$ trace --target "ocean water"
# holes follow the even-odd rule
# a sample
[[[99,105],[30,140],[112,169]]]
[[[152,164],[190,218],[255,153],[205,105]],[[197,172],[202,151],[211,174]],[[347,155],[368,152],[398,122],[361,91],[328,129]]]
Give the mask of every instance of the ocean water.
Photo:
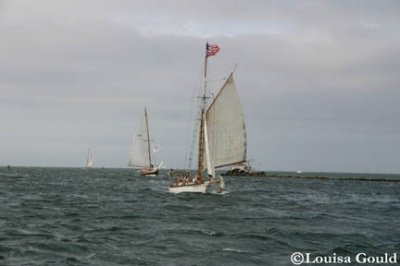
[[[393,182],[399,179],[399,175],[381,175],[313,174],[336,178],[328,179],[245,177],[225,177],[227,192],[222,195],[208,194],[171,194],[167,192],[168,177],[164,175],[153,177],[138,177],[132,170],[121,169],[33,168],[0,167],[0,265],[228,265],[292,265],[291,256],[294,252],[310,253],[312,257],[321,256],[348,256],[352,258],[361,252],[374,256],[397,253],[398,264],[400,255],[400,182]],[[357,176],[372,178],[374,182],[353,180]],[[374,179],[386,179],[384,183]]]

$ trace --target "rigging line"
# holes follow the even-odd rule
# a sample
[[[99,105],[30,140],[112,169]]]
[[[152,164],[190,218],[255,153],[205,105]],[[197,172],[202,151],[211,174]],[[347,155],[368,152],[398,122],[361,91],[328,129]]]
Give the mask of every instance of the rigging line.
[[[190,106],[190,111],[188,117],[186,140],[185,151],[185,156],[184,161],[185,165],[189,170],[191,167],[193,148],[192,146],[195,144],[188,145],[191,139],[191,133],[193,129],[193,125],[192,123],[193,119],[194,121],[193,116],[197,107],[195,103],[196,95],[197,95],[196,91],[196,87],[198,88],[201,86],[202,82],[202,78],[201,75],[198,79],[200,85],[194,87],[193,86],[192,92]],[[194,127],[196,127],[195,123]]]

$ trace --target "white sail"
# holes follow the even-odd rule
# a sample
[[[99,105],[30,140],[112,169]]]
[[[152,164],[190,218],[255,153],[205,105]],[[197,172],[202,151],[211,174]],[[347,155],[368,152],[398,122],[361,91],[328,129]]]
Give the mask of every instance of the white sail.
[[[204,119],[204,139],[205,143],[204,147],[204,151],[207,173],[207,175],[212,175],[210,176],[215,177],[215,170],[213,164],[213,160],[212,160],[210,151],[209,146],[210,146],[208,136],[208,132],[207,121],[208,120]]]
[[[211,158],[213,167],[220,167],[246,161],[246,134],[245,121],[240,101],[233,78],[233,74],[231,74],[226,81],[209,107],[206,113],[207,137],[209,157]]]
[[[87,156],[86,161],[86,168],[92,168],[94,163],[93,162],[93,158],[92,153],[90,148],[88,148]]]
[[[130,150],[129,157],[128,166],[139,168],[150,167],[151,163],[151,160],[149,152],[148,126],[147,123],[146,110],[144,115],[133,138],[133,143]]]

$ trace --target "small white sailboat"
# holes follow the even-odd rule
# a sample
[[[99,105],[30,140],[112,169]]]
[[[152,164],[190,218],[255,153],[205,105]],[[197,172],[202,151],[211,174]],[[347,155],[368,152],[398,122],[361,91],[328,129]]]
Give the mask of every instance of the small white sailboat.
[[[150,138],[148,120],[147,110],[145,107],[144,111],[144,115],[140,123],[135,136],[134,135],[133,141],[132,148],[131,146],[129,157],[128,166],[133,167],[139,170],[140,175],[146,176],[153,175],[157,175],[159,170],[158,168],[153,165],[152,160],[150,142]]]
[[[233,77],[233,73],[230,74],[214,99],[208,107],[206,102],[209,97],[206,93],[207,89],[206,77],[207,71],[207,58],[216,54],[219,50],[218,45],[211,45],[207,44],[206,48],[203,95],[201,96],[200,113],[200,121],[198,139],[198,161],[196,174],[193,179],[188,175],[177,176],[173,182],[169,185],[169,191],[173,193],[188,192],[198,192],[205,193],[213,191],[221,193],[225,186],[222,176],[216,176],[215,169],[221,167],[233,165],[246,161],[246,134],[245,121],[239,97]],[[207,176],[202,176],[203,168],[207,169]]]
[[[87,168],[88,169],[93,167],[94,163],[93,156],[91,150],[91,149],[89,146],[87,153],[85,168]]]

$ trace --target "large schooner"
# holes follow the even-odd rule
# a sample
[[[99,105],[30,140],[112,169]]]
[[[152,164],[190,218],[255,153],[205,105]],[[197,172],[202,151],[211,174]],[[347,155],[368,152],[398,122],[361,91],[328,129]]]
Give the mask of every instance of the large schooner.
[[[133,143],[131,147],[129,157],[128,166],[133,167],[139,170],[139,174],[145,176],[150,176],[158,174],[159,169],[153,165],[152,161],[151,152],[149,127],[148,120],[148,116],[146,106],[144,109],[144,115],[141,121],[137,130],[136,134],[133,139]]]
[[[221,193],[225,186],[222,176],[216,176],[215,169],[221,167],[238,164],[246,161],[246,132],[245,121],[235,83],[233,77],[233,73],[230,74],[211,103],[207,107],[207,99],[210,97],[206,94],[207,90],[207,63],[209,56],[214,56],[219,50],[218,45],[212,45],[207,43],[204,68],[204,81],[202,95],[201,95],[198,142],[198,159],[195,177],[191,178],[188,173],[186,176],[177,176],[169,187],[169,191],[174,193],[187,192],[198,192],[205,193],[213,191]],[[206,176],[203,175],[203,169],[206,169]]]

